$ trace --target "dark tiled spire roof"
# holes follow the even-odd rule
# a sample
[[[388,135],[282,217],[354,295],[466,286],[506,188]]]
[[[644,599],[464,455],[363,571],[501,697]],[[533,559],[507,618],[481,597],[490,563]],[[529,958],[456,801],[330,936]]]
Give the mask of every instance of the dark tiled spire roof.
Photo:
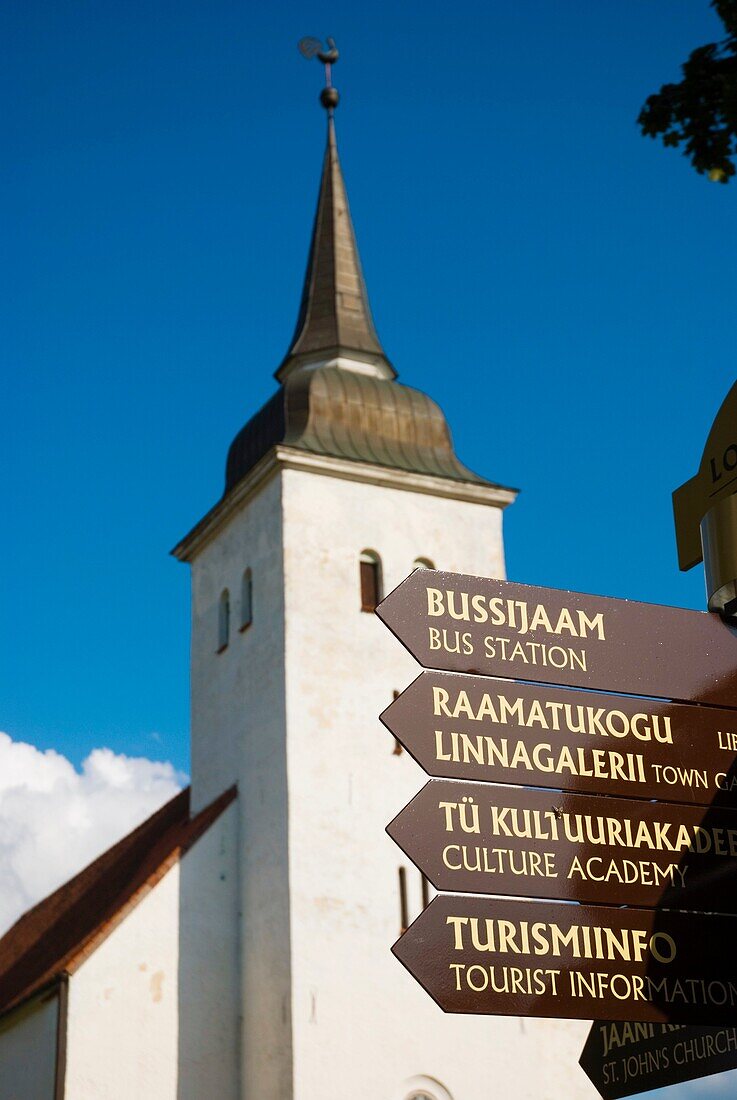
[[[365,285],[338,154],[332,111],[328,117],[328,134],[313,231],[298,320],[290,348],[275,377],[281,381],[300,363],[339,356],[371,362],[384,369],[385,377],[394,378],[395,374],[385,355],[374,326]]]

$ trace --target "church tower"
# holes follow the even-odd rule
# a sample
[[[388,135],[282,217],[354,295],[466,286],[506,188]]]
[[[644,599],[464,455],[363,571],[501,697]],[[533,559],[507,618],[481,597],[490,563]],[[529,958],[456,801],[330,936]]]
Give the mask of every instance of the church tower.
[[[372,613],[377,601],[418,566],[504,577],[502,514],[516,493],[471,472],[456,457],[444,414],[429,397],[400,383],[374,327],[342,175],[333,115],[338,93],[326,88],[327,139],[303,293],[294,336],[276,375],[277,392],[237,435],[228,452],[224,496],[173,551],[192,572],[192,812],[196,814],[237,783],[238,903],[231,918],[236,964],[236,1068],[227,1100],[480,1100],[495,1095],[534,1100],[592,1095],[576,1064],[587,1025],[553,1021],[445,1016],[389,953],[392,942],[428,901],[429,885],[383,832],[386,825],[427,779],[378,722],[378,715],[420,670]]]

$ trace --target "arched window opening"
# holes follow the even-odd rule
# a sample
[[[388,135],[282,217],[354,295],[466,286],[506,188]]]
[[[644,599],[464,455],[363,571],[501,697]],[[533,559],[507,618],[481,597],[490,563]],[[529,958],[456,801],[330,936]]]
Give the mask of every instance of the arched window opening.
[[[224,651],[227,647],[229,642],[230,622],[230,599],[228,589],[224,589],[220,596],[218,620],[218,644],[217,653]]]
[[[241,585],[241,616],[240,631],[243,632],[250,626],[253,620],[253,611],[252,572],[249,566],[244,572]]]
[[[360,578],[361,612],[373,612],[382,598],[382,587],[381,562],[378,554],[370,550],[365,550],[361,553],[359,561]]]
[[[435,1078],[423,1075],[419,1075],[408,1080],[403,1084],[406,1091],[406,1100],[452,1100],[451,1093]]]
[[[433,570],[436,568],[431,559],[422,557],[417,557],[413,563],[413,570],[420,569],[428,569]]]

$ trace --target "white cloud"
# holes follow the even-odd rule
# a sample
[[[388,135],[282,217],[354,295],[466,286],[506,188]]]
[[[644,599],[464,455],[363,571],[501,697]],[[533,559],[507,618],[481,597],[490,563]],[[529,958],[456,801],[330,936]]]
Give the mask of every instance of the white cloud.
[[[0,732],[0,935],[26,910],[62,884],[176,794],[186,779],[171,764],[115,754],[107,748],[93,749],[78,772],[67,758],[52,750],[42,751],[29,744],[16,741]]]

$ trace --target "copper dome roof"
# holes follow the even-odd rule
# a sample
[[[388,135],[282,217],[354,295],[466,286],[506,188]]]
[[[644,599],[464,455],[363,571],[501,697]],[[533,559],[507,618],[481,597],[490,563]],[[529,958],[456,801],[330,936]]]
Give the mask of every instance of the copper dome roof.
[[[490,484],[462,464],[454,453],[449,427],[440,407],[421,391],[391,381],[335,366],[322,366],[295,372],[286,379],[282,387],[240,431],[229,449],[226,471],[226,492],[233,488],[272,446],[281,444],[309,452],[462,481]]]

